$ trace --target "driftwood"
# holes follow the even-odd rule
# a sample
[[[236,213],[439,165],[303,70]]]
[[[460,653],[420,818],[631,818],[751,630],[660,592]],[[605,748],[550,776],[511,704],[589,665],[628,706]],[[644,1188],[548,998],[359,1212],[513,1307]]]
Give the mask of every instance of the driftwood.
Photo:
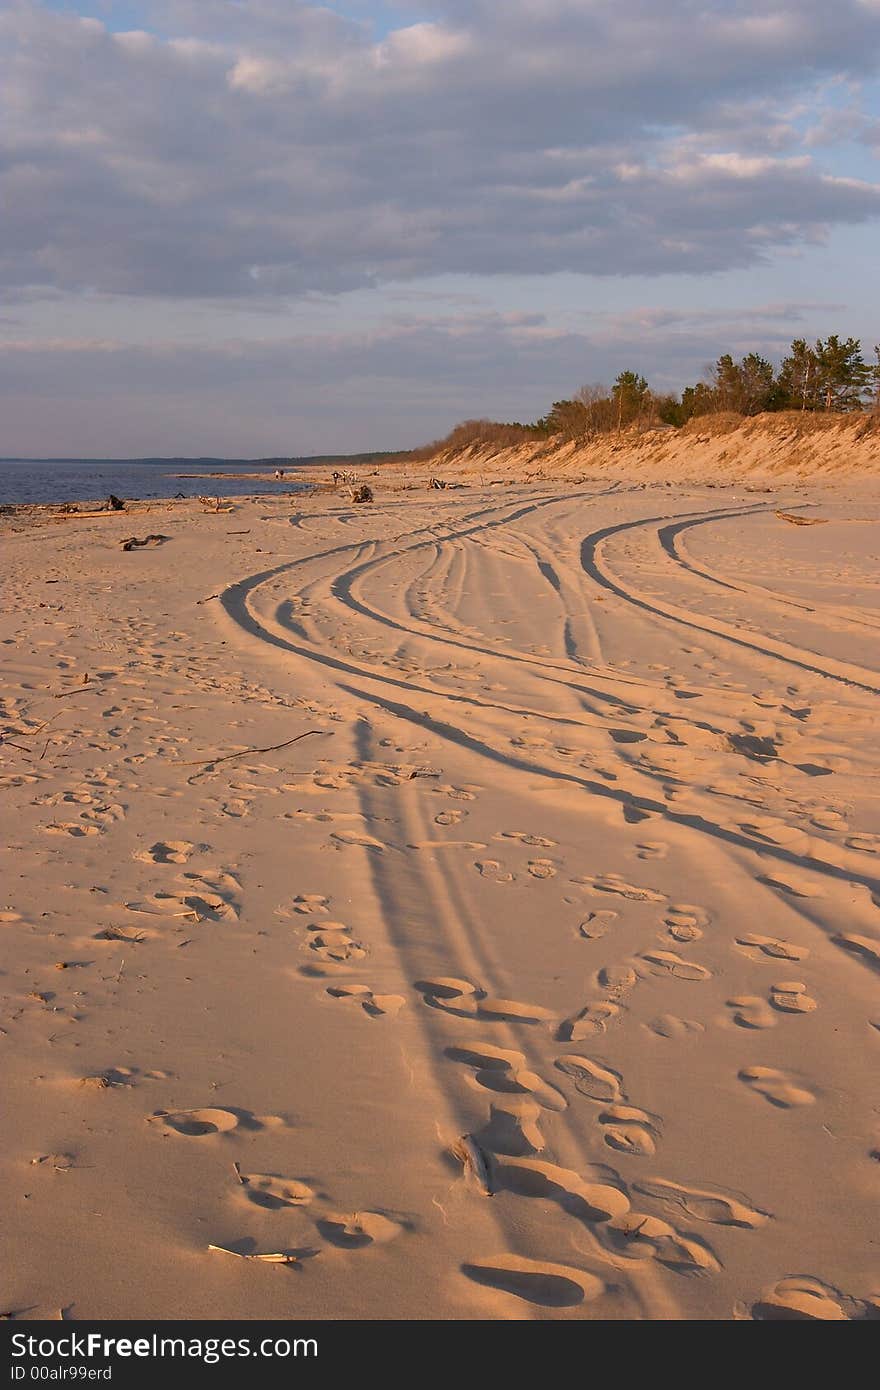
[[[108,498],[108,509],[115,511],[125,511],[125,502],[121,499],[112,494],[110,494]]]
[[[121,544],[123,551],[130,551],[136,548],[160,545],[171,538],[163,534],[151,533],[141,540],[133,536],[122,541]]]
[[[364,484],[356,488],[351,488],[350,493],[351,501],[355,503],[370,503],[374,500],[372,490],[368,485]]]
[[[482,1195],[492,1197],[493,1191],[488,1158],[472,1135],[466,1133],[453,1144],[452,1153],[462,1164],[466,1175],[475,1183]]]
[[[65,506],[50,514],[49,519],[55,521],[73,519],[92,519],[105,518],[115,515],[114,510],[106,506],[100,510],[92,510],[82,511],[72,506]],[[153,510],[153,507],[145,507],[140,510],[146,511]]]
[[[776,517],[791,524],[799,526],[809,526],[819,524],[827,524],[828,519],[819,517],[808,517],[785,512],[777,509],[775,512]]]
[[[225,1247],[209,1243],[208,1250],[226,1254],[242,1260],[289,1265],[295,1265],[299,1263],[299,1258],[293,1254],[284,1252],[272,1253],[244,1254]]]
[[[306,737],[315,734],[325,733],[328,731],[308,730],[280,744],[262,748],[252,748],[206,759],[180,762],[180,766],[209,766],[244,756],[267,753],[281,750]]]

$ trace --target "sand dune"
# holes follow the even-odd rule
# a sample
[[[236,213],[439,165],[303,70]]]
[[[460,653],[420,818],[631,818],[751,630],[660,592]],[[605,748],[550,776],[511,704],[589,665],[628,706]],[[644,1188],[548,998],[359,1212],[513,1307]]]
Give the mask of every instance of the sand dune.
[[[234,516],[156,503],[146,528],[169,537],[160,548],[122,552],[133,518],[1,519],[7,601],[2,619],[3,1019],[5,1114],[1,1169],[8,1218],[2,1305],[20,1317],[142,1317],[859,1319],[878,1315],[880,1283],[871,1233],[880,1177],[875,1078],[880,1050],[880,830],[876,815],[878,650],[876,486],[779,487],[769,494],[556,479],[428,493],[414,472],[409,493],[381,491],[370,508],[329,496],[235,502]],[[777,510],[821,514],[823,527],[789,526]]]

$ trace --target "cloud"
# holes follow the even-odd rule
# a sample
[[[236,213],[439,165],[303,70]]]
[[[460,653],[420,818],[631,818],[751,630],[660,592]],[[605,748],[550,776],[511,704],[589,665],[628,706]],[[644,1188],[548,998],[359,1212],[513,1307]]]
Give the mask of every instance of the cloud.
[[[756,0],[681,0],[664,8],[641,0],[452,0],[403,6],[407,18],[376,38],[364,10],[351,0],[350,14],[288,0],[144,0],[142,28],[116,33],[101,22],[105,4],[83,19],[28,0],[9,0],[0,18],[0,285],[17,297],[48,290],[161,297],[250,299],[330,293],[451,272],[478,275],[570,271],[600,275],[710,272],[759,263],[779,248],[821,239],[833,225],[861,223],[880,214],[880,187],[839,177],[814,154],[859,125],[856,116],[838,122],[823,108],[822,82],[842,75],[852,82],[875,73],[880,62],[880,15],[866,0],[800,0],[797,5]]]
[[[114,338],[37,339],[21,336],[0,341],[0,406],[4,421],[4,454],[148,455],[186,451],[198,454],[244,456],[410,447],[446,433],[455,421],[472,416],[527,420],[537,418],[556,400],[588,381],[611,381],[623,368],[643,371],[658,390],[699,378],[705,363],[724,349],[739,354],[756,349],[778,358],[815,312],[835,311],[836,305],[809,302],[746,305],[738,309],[645,307],[625,312],[584,314],[582,328],[558,328],[539,313],[495,312],[466,307],[440,318],[415,311],[396,315],[370,331],[324,331],[264,342],[238,338],[198,343],[163,341],[137,345]]]

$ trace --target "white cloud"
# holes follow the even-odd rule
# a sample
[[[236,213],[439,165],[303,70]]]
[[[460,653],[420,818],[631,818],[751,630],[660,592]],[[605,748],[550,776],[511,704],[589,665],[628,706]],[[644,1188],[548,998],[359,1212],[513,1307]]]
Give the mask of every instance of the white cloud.
[[[724,349],[739,354],[756,349],[777,358],[815,312],[835,313],[837,305],[813,302],[680,309],[647,306],[620,313],[583,313],[581,329],[559,328],[539,313],[499,312],[469,308],[439,316],[401,312],[368,329],[326,330],[267,340],[233,337],[200,343],[163,340],[137,344],[118,338],[39,340],[18,335],[0,344],[0,408],[4,416],[4,454],[68,455],[78,452],[118,456],[182,452],[182,447],[199,454],[265,455],[411,446],[446,433],[454,421],[474,415],[526,420],[543,415],[550,403],[588,381],[612,381],[620,369],[640,369],[660,390],[699,378],[704,364]]]
[[[411,3],[411,21],[376,41],[356,4],[351,16],[289,0],[145,0],[157,32],[110,33],[97,18],[83,22],[29,0],[16,0],[0,17],[0,195],[7,210],[0,236],[0,286],[18,295],[32,288],[199,298],[332,292],[445,272],[478,274],[571,271],[599,274],[709,271],[745,265],[785,245],[820,238],[828,227],[878,216],[880,190],[867,181],[837,176],[832,164],[810,164],[804,153],[804,122],[833,136],[836,128],[822,106],[824,79],[869,75],[880,63],[880,28],[874,11],[857,0],[799,0],[798,6],[744,0],[735,7],[683,0],[662,10],[641,0],[524,0]]]

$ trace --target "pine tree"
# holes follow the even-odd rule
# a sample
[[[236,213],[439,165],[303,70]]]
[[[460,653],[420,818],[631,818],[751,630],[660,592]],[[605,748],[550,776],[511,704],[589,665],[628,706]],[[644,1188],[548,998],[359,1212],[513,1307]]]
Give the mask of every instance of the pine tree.
[[[871,370],[862,357],[860,340],[851,337],[842,342],[838,335],[830,335],[826,341],[817,340],[815,351],[818,364],[818,390],[822,407],[827,411],[843,412],[861,409],[865,393],[869,386]]]
[[[772,396],[774,385],[774,372],[772,364],[759,354],[754,352],[742,357],[739,368],[741,391],[741,398],[738,408],[742,414],[752,415],[765,410]]]
[[[880,342],[874,348],[875,362],[869,368],[869,382],[872,395],[872,408],[874,412],[880,414]]]
[[[624,371],[619,374],[615,381],[612,391],[617,410],[617,427],[619,432],[623,424],[639,421],[648,402],[649,392],[647,380],[642,376],[632,371]]]

